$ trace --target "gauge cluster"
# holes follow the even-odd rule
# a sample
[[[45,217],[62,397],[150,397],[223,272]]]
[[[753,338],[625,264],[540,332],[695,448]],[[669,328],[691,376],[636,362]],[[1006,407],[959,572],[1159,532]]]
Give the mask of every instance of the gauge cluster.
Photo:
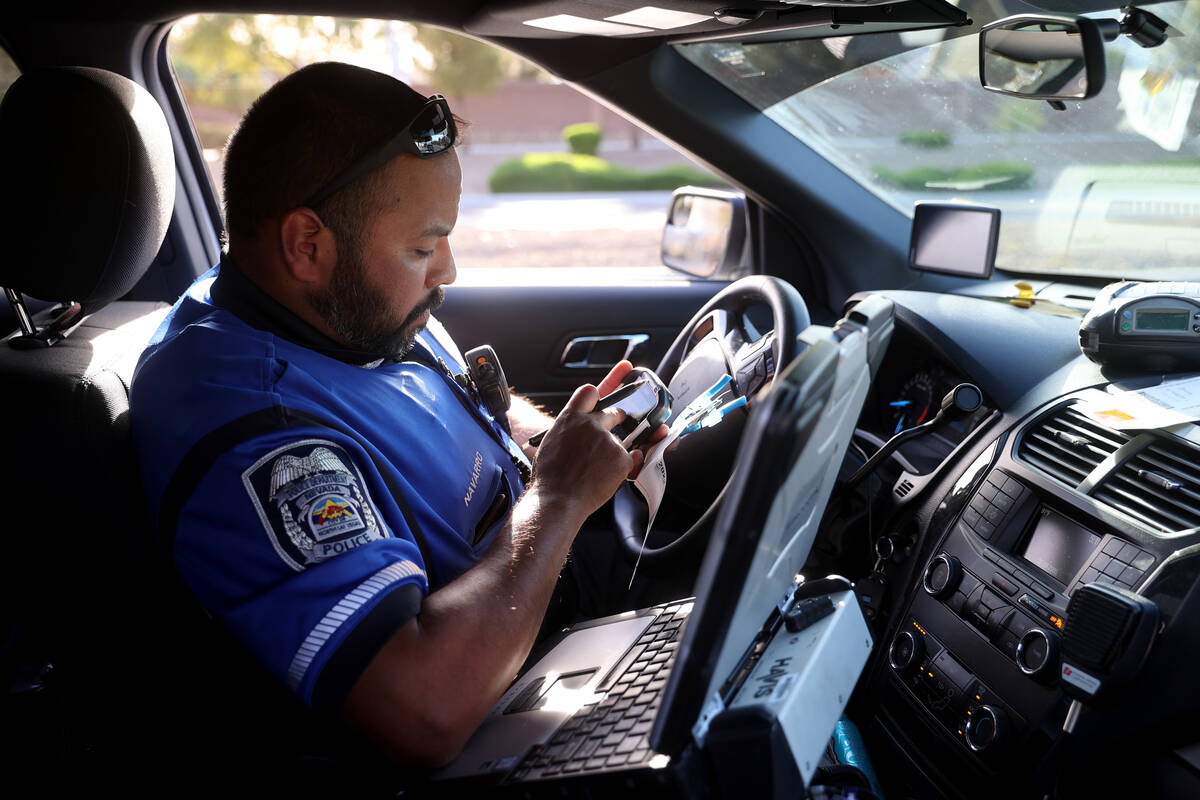
[[[928,422],[937,415],[944,397],[960,383],[970,382],[970,378],[946,364],[928,349],[922,340],[908,332],[898,330],[875,380],[860,421],[860,431],[864,430],[882,443],[900,433]],[[983,406],[966,419],[949,422],[927,436],[921,436],[902,445],[898,451],[906,468],[919,474],[931,472],[992,410],[986,397]]]

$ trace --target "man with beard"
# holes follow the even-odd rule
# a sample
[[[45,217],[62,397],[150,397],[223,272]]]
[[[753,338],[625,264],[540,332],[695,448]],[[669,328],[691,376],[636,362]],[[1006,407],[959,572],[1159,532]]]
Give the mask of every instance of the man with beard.
[[[458,128],[443,98],[425,98],[388,76],[340,64],[318,64],[283,79],[254,103],[227,144],[224,183],[227,247],[221,262],[185,292],[142,356],[132,390],[133,425],[148,501],[158,531],[170,542],[175,568],[195,597],[274,676],[314,710],[334,714],[366,734],[394,759],[423,764],[445,763],[457,753],[529,654],[569,549],[581,525],[641,463],[610,434],[621,413],[595,411],[597,399],[617,385],[630,366],[622,363],[603,383],[577,389],[535,453],[524,443],[550,420],[519,399],[510,418],[512,436],[463,384],[461,355],[431,315],[456,272],[447,238],[457,219],[462,174],[453,147]]]

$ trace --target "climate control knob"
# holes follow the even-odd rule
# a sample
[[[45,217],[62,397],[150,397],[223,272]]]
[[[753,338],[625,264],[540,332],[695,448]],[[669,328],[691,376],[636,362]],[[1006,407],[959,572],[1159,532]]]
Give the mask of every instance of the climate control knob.
[[[1017,646],[1015,656],[1018,667],[1026,675],[1042,680],[1050,680],[1058,675],[1059,635],[1039,628],[1032,628],[1023,634]]]
[[[956,557],[943,552],[934,557],[926,568],[923,578],[923,586],[926,592],[936,599],[944,600],[950,597],[957,588],[962,578],[962,566]]]
[[[1004,711],[990,705],[979,705],[970,710],[963,732],[966,743],[974,752],[982,752],[995,746],[1005,738],[1008,728],[1008,721]]]
[[[905,675],[911,673],[913,669],[919,665],[924,657],[925,651],[924,637],[907,630],[902,630],[896,635],[889,649],[889,665],[898,672]]]

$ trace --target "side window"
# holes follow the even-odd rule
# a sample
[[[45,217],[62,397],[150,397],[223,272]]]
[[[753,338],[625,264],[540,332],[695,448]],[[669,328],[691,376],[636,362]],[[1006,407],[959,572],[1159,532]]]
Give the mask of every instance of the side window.
[[[5,94],[10,86],[21,75],[20,71],[11,57],[3,48],[0,48],[0,99]]]
[[[659,247],[671,191],[682,184],[724,186],[721,180],[634,124],[509,52],[435,28],[392,21],[257,15],[199,15],[180,20],[171,33],[168,52],[187,101],[216,188],[221,191],[222,147],[249,103],[279,78],[311,62],[338,60],[392,74],[424,94],[441,93],[470,126],[458,149],[465,179],[459,221],[451,240],[461,277],[470,280],[528,280],[528,268],[625,268],[627,277],[657,279],[676,274],[661,265]]]

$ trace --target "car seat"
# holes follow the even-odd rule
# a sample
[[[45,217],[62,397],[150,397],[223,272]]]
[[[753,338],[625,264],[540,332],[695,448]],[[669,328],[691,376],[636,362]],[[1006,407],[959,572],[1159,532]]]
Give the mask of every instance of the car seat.
[[[137,356],[170,307],[162,302],[114,302],[129,291],[151,264],[167,232],[175,197],[175,174],[170,132],[160,107],[144,89],[122,76],[93,68],[61,67],[34,70],[15,80],[0,104],[0,161],[5,189],[0,195],[0,226],[6,246],[0,261],[0,281],[20,325],[0,342],[0,376],[5,390],[6,428],[0,478],[6,505],[4,551],[0,564],[0,752],[21,772],[78,763],[122,728],[147,650],[144,622],[154,601],[145,594],[148,528],[130,440],[128,390]],[[25,295],[55,304],[36,315],[28,314]]]
[[[7,421],[0,470],[7,510],[0,579],[0,762],[11,785],[32,782],[46,796],[110,786],[126,796],[181,796],[224,790],[309,795],[359,791],[366,775],[345,774],[347,759],[370,748],[309,713],[211,622],[182,586],[148,519],[130,435],[129,387],[139,354],[169,311],[167,303],[121,300],[148,270],[167,234],[175,197],[175,172],[170,131],[160,107],[144,88],[115,73],[85,67],[57,67],[28,72],[15,81],[0,104],[0,165],[6,190],[0,197],[0,229],[8,246],[0,264],[0,283],[21,326],[0,340],[0,375],[6,394]],[[28,314],[25,295],[55,304],[36,315]]]

